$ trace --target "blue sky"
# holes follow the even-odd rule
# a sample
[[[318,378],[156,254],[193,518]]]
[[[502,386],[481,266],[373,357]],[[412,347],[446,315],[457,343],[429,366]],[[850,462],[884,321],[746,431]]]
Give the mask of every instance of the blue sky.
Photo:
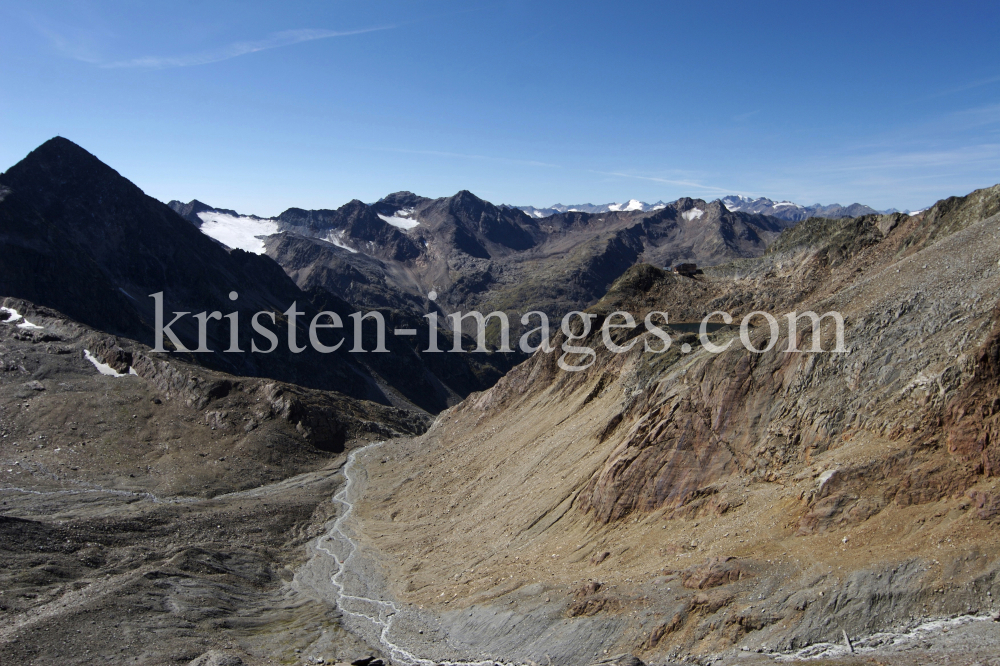
[[[466,189],[497,203],[541,205],[719,196],[732,192],[807,203],[852,203],[914,209],[1000,181],[1000,6],[993,3],[897,3],[534,2],[336,1],[303,3],[203,2],[0,2],[0,168],[6,168],[51,136],[62,135],[84,146],[157,199],[199,200],[248,213],[274,215],[288,207],[336,207],[355,197],[368,202],[402,188],[435,198]]]

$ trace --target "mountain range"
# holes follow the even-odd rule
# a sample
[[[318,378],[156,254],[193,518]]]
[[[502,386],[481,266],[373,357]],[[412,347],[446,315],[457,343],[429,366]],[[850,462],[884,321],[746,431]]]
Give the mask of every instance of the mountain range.
[[[435,304],[445,312],[498,310],[510,313],[516,329],[518,314],[536,309],[560,318],[567,311],[583,308],[600,298],[617,276],[636,263],[645,262],[668,267],[682,262],[712,265],[734,259],[758,256],[792,222],[757,213],[728,210],[721,202],[686,198],[644,210],[620,210],[597,213],[566,211],[540,219],[508,206],[497,206],[464,190],[450,197],[432,199],[400,191],[369,205],[356,200],[334,210],[290,209],[271,219],[242,216],[198,202],[169,202],[169,206],[216,240],[272,257],[303,289],[323,289],[358,304],[419,312],[427,311],[430,291],[437,292]]]
[[[812,217],[836,219],[876,214],[891,214],[899,211],[892,209],[877,211],[868,206],[856,203],[845,206],[838,204],[824,205],[816,203],[810,206],[804,206],[788,201],[775,202],[763,197],[755,199],[738,195],[731,195],[720,199],[729,210],[755,212],[769,215],[792,221],[801,221]]]
[[[824,217],[833,219],[879,213],[890,214],[897,211],[893,209],[878,211],[867,206],[855,203],[848,206],[815,204],[810,206],[804,206],[788,201],[775,202],[765,197],[753,198],[740,195],[729,195],[719,199],[729,210],[735,212],[739,211],[765,214],[789,221],[799,221],[812,217]],[[518,206],[517,208],[536,218],[544,218],[560,213],[572,212],[603,213],[615,211],[639,211],[646,212],[660,210],[668,205],[662,201],[651,204],[632,199],[625,203],[595,204],[576,204],[568,205],[558,204],[545,208],[538,208],[531,206]]]
[[[644,212],[658,210],[665,207],[666,203],[659,201],[653,204],[649,204],[635,199],[630,199],[626,203],[592,204],[575,204],[571,205],[555,204],[546,208],[536,208],[532,206],[516,206],[533,218],[545,218],[560,213],[574,212],[595,213],[642,211]]]

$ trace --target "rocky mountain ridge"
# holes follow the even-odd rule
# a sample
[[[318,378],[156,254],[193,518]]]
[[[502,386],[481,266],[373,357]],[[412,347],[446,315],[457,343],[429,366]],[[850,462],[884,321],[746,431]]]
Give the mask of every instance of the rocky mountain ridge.
[[[836,219],[875,214],[890,214],[898,211],[894,209],[883,211],[878,211],[868,206],[856,203],[845,206],[838,204],[823,205],[818,203],[808,206],[804,206],[788,201],[775,202],[765,197],[753,198],[737,195],[730,195],[721,199],[724,205],[732,211],[744,211],[760,213],[791,221],[799,221],[814,217]]]
[[[288,210],[272,220],[278,232],[263,239],[262,250],[278,262],[302,289],[319,288],[351,298],[356,302],[423,312],[434,306],[445,312],[496,309],[511,313],[515,323],[519,313],[538,309],[555,316],[592,304],[622,272],[639,261],[665,266],[686,262],[710,265],[739,257],[759,256],[790,222],[758,214],[728,211],[721,203],[686,198],[648,210],[625,210],[602,213],[568,212],[537,220],[514,208],[494,205],[464,190],[451,197],[431,200],[408,192],[395,193],[370,206],[355,200],[335,210]],[[432,307],[427,296],[433,290],[438,296]],[[181,203],[171,202],[175,210],[186,210]]]
[[[630,199],[626,203],[592,204],[588,203],[567,205],[557,204],[544,208],[537,208],[533,206],[513,206],[536,218],[544,218],[560,213],[575,212],[596,213],[641,211],[645,212],[658,210],[665,207],[667,203],[661,200],[651,204],[634,199]]]
[[[862,204],[855,203],[848,206],[816,204],[805,206],[786,200],[777,202],[765,197],[754,198],[741,195],[729,195],[719,199],[729,210],[759,213],[790,221],[799,221],[812,217],[821,217],[837,219],[845,217],[855,217],[867,214],[890,214],[898,211],[894,209],[878,211]],[[543,218],[562,213],[571,212],[604,213],[616,211],[654,211],[664,208],[667,204],[661,200],[651,204],[632,199],[623,204],[617,203],[596,205],[592,204],[580,204],[568,205],[558,204],[545,208],[538,208],[531,206],[515,206],[532,217]]]

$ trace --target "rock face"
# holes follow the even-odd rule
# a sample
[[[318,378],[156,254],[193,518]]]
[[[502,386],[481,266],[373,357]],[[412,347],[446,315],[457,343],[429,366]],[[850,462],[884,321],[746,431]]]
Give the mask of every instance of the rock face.
[[[698,269],[697,264],[691,263],[681,263],[676,266],[674,270],[680,275],[687,277],[693,277],[704,272]]]
[[[368,484],[356,507],[359,534],[379,535],[364,544],[390,573],[392,591],[400,600],[436,609],[443,624],[461,638],[469,629],[452,610],[457,606],[473,613],[512,612],[531,627],[525,646],[538,646],[535,635],[613,631],[620,640],[604,647],[655,661],[679,650],[708,654],[744,646],[781,651],[897,628],[915,618],[993,610],[1000,586],[996,521],[1000,515],[996,446],[1000,384],[999,238],[1000,186],[942,202],[920,216],[895,215],[807,221],[784,233],[762,257],[709,268],[696,281],[647,265],[630,268],[591,309],[594,331],[582,344],[597,350],[594,364],[582,372],[565,372],[556,364],[565,338],[557,335],[555,353],[537,353],[489,389],[443,414],[425,436],[381,450],[394,465],[367,465]],[[639,323],[651,311],[668,312],[672,345],[660,353],[661,342],[642,330],[617,330],[616,344],[637,343],[628,354],[607,352],[598,328],[615,311],[631,312]],[[710,353],[694,331],[708,312],[729,311],[734,324],[709,329],[709,342],[726,350]],[[755,311],[769,312],[779,320],[774,340],[762,315],[749,319],[746,335],[758,354],[742,347],[739,322]],[[798,317],[794,334],[785,313],[839,312],[844,320],[842,353],[835,317]],[[572,659],[566,642],[554,641],[563,664],[592,660],[583,641]],[[535,605],[543,595],[563,609],[550,620]],[[517,594],[534,589],[531,604]]]
[[[174,200],[166,204],[176,213],[196,226],[200,227],[203,222],[198,213],[209,212],[214,212],[228,214],[237,217],[236,211],[225,209],[217,209],[197,200],[193,200],[187,204]]]
[[[972,377],[953,398],[946,407],[942,425],[948,452],[970,467],[974,474],[989,477],[1000,475],[1000,309],[995,309],[993,315],[993,329],[985,341],[975,353]],[[991,518],[995,513],[991,500],[981,493],[974,498],[980,512],[988,513]]]
[[[723,557],[721,558],[709,558],[703,565],[691,568],[683,573],[682,578],[684,587],[694,589],[703,590],[738,582],[749,573],[740,561],[732,557]],[[700,603],[709,603],[708,597],[694,597]]]
[[[398,229],[382,220],[375,209],[357,200],[353,200],[336,210],[326,210],[308,211],[293,208],[284,212],[276,218],[282,229],[304,235],[326,236],[333,232],[341,233],[345,240],[364,246],[368,254],[384,259],[402,262],[419,257],[420,250],[416,242]]]
[[[318,238],[290,233],[284,233],[267,238],[265,244],[268,255],[285,267],[288,275],[304,290],[321,289],[340,296],[350,302],[361,303],[370,308],[388,308],[422,314],[433,309],[433,305],[424,294],[419,293],[405,275],[396,275],[392,263],[365,254],[348,252],[329,242]]]

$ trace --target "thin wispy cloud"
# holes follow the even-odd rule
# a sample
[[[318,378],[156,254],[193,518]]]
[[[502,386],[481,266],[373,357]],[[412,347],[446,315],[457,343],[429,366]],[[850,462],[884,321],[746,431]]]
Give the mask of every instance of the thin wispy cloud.
[[[848,164],[830,164],[826,169],[830,171],[855,171],[897,169],[915,169],[927,167],[934,167],[986,165],[995,165],[1000,163],[1000,144],[986,143],[943,150],[917,150],[892,152],[888,151],[863,156]]]
[[[217,49],[175,56],[147,56],[126,60],[96,63],[103,68],[130,68],[161,69],[196,66],[219,62],[257,52],[289,46],[310,41],[355,35],[391,29],[396,26],[388,25],[349,31],[339,31],[320,29],[310,29],[288,30],[274,33],[261,40],[236,42]]]
[[[953,94],[993,84],[1000,83],[1000,76],[995,76],[970,82],[963,85],[939,91],[928,95],[923,98],[924,100]]]
[[[701,184],[693,181],[685,180],[678,180],[619,172],[592,171],[592,173],[597,173],[602,175],[629,178],[659,183],[702,190],[708,192],[727,194],[747,194],[747,193],[734,190]]]

